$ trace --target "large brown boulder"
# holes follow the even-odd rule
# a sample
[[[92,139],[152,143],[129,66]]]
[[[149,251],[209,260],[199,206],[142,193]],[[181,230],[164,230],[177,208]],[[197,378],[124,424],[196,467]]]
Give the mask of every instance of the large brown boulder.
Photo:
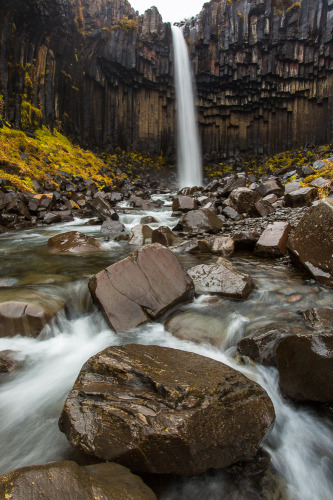
[[[214,211],[207,209],[200,209],[198,210],[193,210],[185,214],[181,219],[175,229],[179,230],[188,231],[194,233],[204,233],[202,232],[216,233],[222,228],[223,224],[222,220],[218,217]]]
[[[328,333],[318,333],[320,332],[306,335],[293,335],[286,337],[280,341],[276,351],[277,357],[277,363],[280,379],[280,387],[282,392],[287,396],[300,401],[311,401],[323,403],[333,402],[333,335]]]
[[[31,337],[37,337],[44,327],[59,311],[65,307],[66,302],[62,297],[41,293],[34,292],[30,290],[21,290],[13,289],[11,290],[4,290],[0,292],[0,337],[11,337],[17,335],[21,335]]]
[[[102,250],[102,246],[99,240],[95,238],[86,235],[80,232],[76,231],[73,231],[65,233],[59,234],[53,237],[48,240],[48,246],[51,253],[76,253],[86,253],[100,251]]]
[[[131,473],[127,468],[115,463],[103,463],[81,467],[71,460],[40,465],[25,467],[0,476],[0,499],[23,500],[98,500],[156,500],[156,496],[149,487],[144,484],[141,478]]]
[[[294,232],[289,237],[288,246],[295,258],[305,266],[319,283],[333,287],[333,199],[326,198],[320,201],[317,205],[310,208],[302,218]]]
[[[177,304],[191,300],[194,294],[194,286],[192,280],[183,268],[174,254],[169,249],[157,244],[145,246],[128,257],[110,266],[91,278],[89,288],[94,301],[99,304],[110,326],[117,332],[123,332],[142,324],[151,319],[156,319],[172,307]]]
[[[265,257],[279,257],[285,255],[287,252],[288,237],[291,227],[289,223],[281,221],[279,221],[269,225],[262,234],[256,244],[254,251],[255,255],[259,255]]]
[[[211,468],[221,468],[236,462],[249,460],[255,455],[262,439],[274,420],[274,409],[269,397],[260,386],[233,369],[216,361],[196,354],[158,346],[130,345],[108,348],[93,357],[85,363],[67,399],[59,421],[60,429],[65,432],[71,444],[84,452],[105,460],[115,460],[137,472],[168,473],[190,475],[197,474]]]
[[[254,287],[251,277],[232,268],[232,266],[224,263],[213,265],[207,265],[203,264],[195,266],[188,271],[189,274],[194,282],[196,292],[200,293],[217,294],[234,299],[246,299],[252,291]]]

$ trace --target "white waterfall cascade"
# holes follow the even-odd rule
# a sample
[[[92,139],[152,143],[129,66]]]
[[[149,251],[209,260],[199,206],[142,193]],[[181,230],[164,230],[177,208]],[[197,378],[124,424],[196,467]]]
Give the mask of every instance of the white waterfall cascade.
[[[202,175],[201,154],[199,142],[199,136],[195,113],[194,95],[190,63],[187,46],[181,29],[176,26],[172,26],[175,67],[175,80],[177,103],[178,143],[177,151],[178,161],[178,182],[180,188],[198,186],[202,186]]]

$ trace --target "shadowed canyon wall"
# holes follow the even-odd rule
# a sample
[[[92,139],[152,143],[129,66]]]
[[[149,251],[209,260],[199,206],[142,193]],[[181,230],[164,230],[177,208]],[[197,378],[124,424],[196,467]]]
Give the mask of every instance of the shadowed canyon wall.
[[[64,132],[76,137],[82,144],[133,149],[173,155],[175,148],[175,96],[173,80],[173,51],[170,25],[162,21],[157,9],[150,9],[140,17],[126,0],[4,0],[0,7],[0,92],[3,96],[2,113],[11,124],[29,129],[41,123],[61,127]],[[274,152],[308,142],[326,143],[333,140],[333,0],[219,0],[205,4],[200,15],[186,24],[185,31],[196,79],[198,95],[198,114],[203,152],[225,154]]]

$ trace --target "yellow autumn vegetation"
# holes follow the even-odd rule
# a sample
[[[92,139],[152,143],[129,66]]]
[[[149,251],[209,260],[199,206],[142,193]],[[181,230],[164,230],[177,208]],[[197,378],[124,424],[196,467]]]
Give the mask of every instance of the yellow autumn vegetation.
[[[106,185],[112,185],[117,179],[117,175],[111,169],[107,176],[100,173],[101,169],[106,167],[105,161],[93,153],[73,144],[70,140],[55,130],[51,132],[48,128],[44,127],[35,131],[35,138],[29,136],[22,131],[3,126],[0,130],[0,177],[9,181],[14,188],[20,191],[36,192],[31,180],[36,180],[42,184],[46,181],[51,182],[55,190],[59,186],[50,179],[60,171],[69,173],[75,176],[79,175],[86,179],[92,179],[100,188]],[[22,160],[21,153],[27,154],[28,158]]]
[[[166,168],[164,156],[147,155],[134,151],[126,152],[117,147],[114,154],[104,153],[98,155],[77,145],[73,144],[70,140],[55,129],[51,132],[49,128],[45,127],[35,130],[34,136],[30,137],[23,131],[4,125],[0,130],[0,177],[8,182],[15,190],[22,191],[35,192],[35,188],[31,181],[36,180],[42,185],[45,181],[55,189],[59,187],[52,178],[56,175],[65,179],[65,173],[91,180],[101,189],[105,186],[116,186],[122,180],[139,178],[150,170],[159,171]]]

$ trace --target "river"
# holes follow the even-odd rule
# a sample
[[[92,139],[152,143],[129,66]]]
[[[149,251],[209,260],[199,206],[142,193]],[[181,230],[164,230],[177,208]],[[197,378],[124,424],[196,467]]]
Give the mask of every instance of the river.
[[[104,241],[104,252],[91,255],[51,255],[47,249],[47,240],[55,234],[75,230],[101,238],[100,226],[88,225],[87,221],[77,219],[73,222],[0,235],[0,295],[11,289],[26,289],[60,296],[66,298],[67,306],[37,339],[18,336],[1,339],[1,350],[10,349],[18,351],[23,364],[19,371],[2,377],[0,387],[0,474],[22,466],[72,458],[74,454],[65,437],[58,429],[58,420],[64,401],[84,362],[91,356],[108,346],[128,343],[155,344],[193,352],[221,361],[235,368],[264,387],[273,401],[276,413],[276,422],[270,435],[265,439],[264,448],[270,455],[279,486],[271,486],[273,492],[261,497],[246,478],[231,482],[222,471],[210,472],[197,477],[180,479],[169,484],[161,496],[162,500],[232,499],[280,498],[306,500],[328,500],[332,498],[333,484],[333,422],[323,412],[309,406],[294,404],[280,396],[276,369],[242,362],[237,354],[236,343],[249,329],[272,323],[297,331],[303,328],[302,319],[299,313],[315,305],[324,307],[332,304],[333,292],[317,284],[307,275],[279,261],[266,261],[238,254],[231,259],[238,269],[250,273],[257,287],[245,302],[222,299],[212,301],[206,296],[197,297],[192,304],[182,306],[177,309],[195,322],[206,322],[208,335],[204,338],[177,338],[165,330],[163,322],[147,324],[127,334],[116,334],[109,329],[99,310],[92,304],[87,285],[90,276],[137,249],[126,242]],[[164,194],[165,208],[148,212],[131,209],[123,202],[118,209],[120,219],[128,230],[146,215],[152,215],[160,222],[151,226],[168,225],[173,228],[177,219],[171,218],[171,200]],[[214,263],[216,256],[176,254],[186,268],[201,263]]]

